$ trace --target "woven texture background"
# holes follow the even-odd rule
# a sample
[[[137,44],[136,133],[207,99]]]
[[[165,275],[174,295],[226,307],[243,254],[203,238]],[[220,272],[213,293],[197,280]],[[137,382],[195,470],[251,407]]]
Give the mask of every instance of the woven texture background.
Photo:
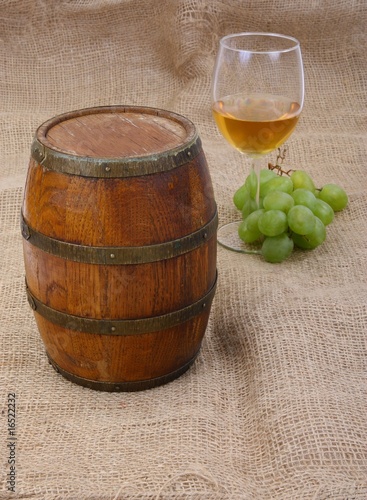
[[[129,499],[350,500],[367,498],[366,385],[367,274],[366,89],[366,36],[367,8],[365,0],[230,0],[0,0],[0,256],[0,498],[125,500]],[[341,184],[349,194],[350,204],[329,227],[326,242],[314,252],[296,252],[282,265],[267,264],[258,257],[238,255],[219,249],[218,260],[219,284],[201,354],[188,373],[166,386],[138,393],[107,394],[85,389],[66,381],[49,366],[25,293],[19,215],[33,132],[44,120],[63,112],[95,105],[126,104],[158,107],[181,113],[196,123],[211,172],[221,223],[237,218],[230,199],[249,169],[245,159],[225,143],[214,126],[210,110],[210,79],[220,36],[238,31],[272,31],[296,36],[302,43],[306,81],[305,111],[289,142],[288,166],[307,170],[320,186],[328,181]],[[15,392],[17,400],[16,425],[16,493],[7,491],[8,456],[7,394]]]

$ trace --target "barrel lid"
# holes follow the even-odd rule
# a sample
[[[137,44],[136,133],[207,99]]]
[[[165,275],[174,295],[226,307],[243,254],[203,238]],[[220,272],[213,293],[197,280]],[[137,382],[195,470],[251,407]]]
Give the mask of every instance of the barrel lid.
[[[52,118],[44,123],[38,128],[32,146],[32,157],[45,168],[69,174],[91,177],[125,177],[150,174],[175,168],[193,158],[200,152],[201,143],[193,123],[181,115],[168,111],[155,108],[131,106],[105,106],[84,109],[70,112]]]

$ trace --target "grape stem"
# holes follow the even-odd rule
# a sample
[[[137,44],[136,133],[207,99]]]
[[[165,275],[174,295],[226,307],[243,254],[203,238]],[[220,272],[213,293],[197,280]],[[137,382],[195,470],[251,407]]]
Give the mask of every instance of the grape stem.
[[[286,145],[282,151],[281,148],[278,148],[278,154],[276,159],[276,163],[274,166],[272,163],[268,163],[268,168],[271,170],[276,170],[276,173],[281,176],[284,175],[290,176],[294,169],[292,169],[284,170],[281,165],[284,162],[288,149]],[[280,162],[281,164],[278,163]]]

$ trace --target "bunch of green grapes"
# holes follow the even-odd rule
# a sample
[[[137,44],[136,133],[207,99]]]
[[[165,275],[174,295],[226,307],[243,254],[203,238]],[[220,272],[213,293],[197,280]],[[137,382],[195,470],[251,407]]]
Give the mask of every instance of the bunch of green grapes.
[[[346,192],[339,186],[335,184],[326,184],[320,189],[316,188],[312,179],[304,170],[294,170],[290,176],[279,175],[272,169],[262,169],[259,176],[259,186],[256,174],[252,171],[247,177],[244,184],[235,193],[233,199],[235,205],[242,213],[243,220],[240,225],[238,230],[240,238],[247,243],[261,244],[261,253],[265,261],[275,263],[281,262],[289,257],[295,246],[302,249],[313,249],[323,243],[326,237],[326,226],[334,220],[334,213],[347,207],[348,199]],[[256,201],[258,188],[259,187],[259,207]]]

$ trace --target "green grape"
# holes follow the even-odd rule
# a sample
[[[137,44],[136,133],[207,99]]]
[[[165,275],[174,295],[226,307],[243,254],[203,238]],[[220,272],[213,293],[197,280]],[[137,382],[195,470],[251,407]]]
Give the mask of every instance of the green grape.
[[[261,214],[265,210],[256,210],[249,215],[243,220],[239,226],[238,232],[239,236],[244,242],[249,243],[253,243],[259,239],[262,235],[258,227],[258,219]]]
[[[321,199],[316,199],[316,203],[315,207],[313,211],[314,215],[318,217],[323,223],[325,226],[329,224],[333,221],[334,217],[334,212],[333,210],[328,203],[325,202]]]
[[[296,170],[291,174],[290,178],[293,184],[295,190],[299,188],[307,189],[308,190],[314,193],[315,191],[315,187],[314,183],[312,179],[305,171],[301,170]]]
[[[252,170],[250,174],[247,177],[245,181],[245,186],[247,187],[251,197],[254,199],[256,198],[258,182],[258,179],[256,174],[254,170]]]
[[[250,231],[254,233],[257,231],[260,237],[261,233],[258,226],[258,222],[259,218],[265,211],[264,209],[258,209],[249,214],[248,216],[245,220],[247,221],[247,226]]]
[[[245,201],[245,202],[242,209],[242,218],[245,219],[246,219],[247,216],[259,208],[258,207],[256,200],[255,200],[250,197],[248,197]]]
[[[276,190],[284,192],[291,194],[293,190],[293,186],[292,182],[288,177],[284,177],[277,175],[273,178],[272,178],[263,184],[260,188],[260,196],[264,198],[270,191]]]
[[[316,205],[317,198],[316,200],[316,198],[312,192],[304,188],[297,188],[297,189],[293,191],[292,196],[296,205],[303,205],[307,207],[312,211],[313,211]]]
[[[310,233],[306,235],[301,235],[294,233],[292,234],[292,238],[296,246],[302,249],[313,249],[322,244],[326,237],[326,230],[325,226],[321,220],[316,216],[316,222],[314,230]]]
[[[314,230],[316,222],[316,218],[312,211],[308,207],[301,205],[296,205],[290,209],[287,216],[289,228],[294,232],[301,235],[309,234]]]
[[[246,223],[246,219],[240,223],[238,230],[238,234],[241,240],[247,243],[253,243],[258,240],[260,236],[256,233],[252,233],[248,228]]]
[[[277,177],[277,175],[273,170],[267,169],[262,169],[261,168],[259,178],[260,176],[260,186],[262,185],[269,180],[273,178]]]
[[[262,169],[261,171],[260,169],[259,179],[260,183],[259,194],[259,207],[262,208],[263,206],[263,197],[262,193],[264,184],[269,180],[277,177],[277,175],[273,170],[267,169]]]
[[[259,229],[263,235],[268,236],[276,236],[286,231],[288,227],[287,218],[286,214],[280,210],[268,210],[259,216],[258,223]]]
[[[280,191],[275,190],[269,192],[263,200],[263,207],[267,210],[280,210],[286,213],[288,212],[290,208],[294,205],[294,200],[290,194]]]
[[[320,192],[319,198],[329,204],[334,211],[339,211],[343,209],[347,206],[348,202],[348,197],[345,191],[339,186],[335,184],[330,183],[323,186]]]
[[[267,262],[276,263],[282,262],[290,256],[294,247],[294,243],[292,239],[285,233],[276,236],[270,237],[266,237],[262,245],[261,252],[264,258]]]
[[[233,197],[233,200],[234,204],[238,210],[242,210],[243,206],[244,205],[246,200],[250,197],[250,194],[248,188],[244,183],[240,188],[238,188]]]

